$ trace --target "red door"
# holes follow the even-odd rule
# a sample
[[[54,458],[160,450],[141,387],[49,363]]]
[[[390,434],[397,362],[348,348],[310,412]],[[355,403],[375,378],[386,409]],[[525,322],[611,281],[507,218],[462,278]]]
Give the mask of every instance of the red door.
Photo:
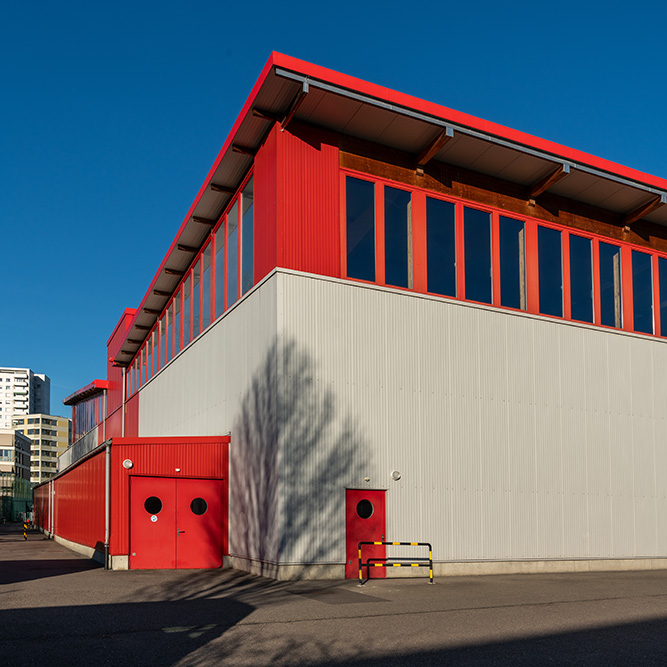
[[[129,568],[134,569],[213,568],[222,566],[222,551],[223,505],[222,480],[183,479],[132,476],[130,486],[130,549]]]
[[[176,568],[216,568],[222,566],[222,480],[177,479],[176,525],[177,529],[176,548]]]
[[[176,567],[176,480],[169,478],[138,477],[132,476],[130,480],[130,550],[129,567],[133,569],[169,569]]]
[[[385,490],[367,490],[347,489],[346,494],[346,563],[345,574],[346,578],[358,578],[358,544],[362,541],[385,541]],[[385,546],[377,546],[363,545],[362,550],[362,559],[364,563],[370,558],[384,558],[386,553]],[[381,578],[386,577],[386,569],[378,567],[364,568],[362,577]]]

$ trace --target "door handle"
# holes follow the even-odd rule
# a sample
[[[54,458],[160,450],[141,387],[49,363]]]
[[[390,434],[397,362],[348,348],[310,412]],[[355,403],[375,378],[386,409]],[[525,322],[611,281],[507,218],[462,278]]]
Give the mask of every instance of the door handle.
[[[183,533],[185,533],[185,531],[183,530],[177,530],[177,532],[178,534]]]

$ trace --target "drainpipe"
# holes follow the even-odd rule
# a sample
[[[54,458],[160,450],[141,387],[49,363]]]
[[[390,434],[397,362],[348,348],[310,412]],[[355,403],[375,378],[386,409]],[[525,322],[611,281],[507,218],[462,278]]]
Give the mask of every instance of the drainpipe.
[[[107,407],[107,391],[105,388],[103,391],[103,404],[102,427],[102,433],[103,437],[102,438],[103,442],[106,441],[106,429]]]
[[[104,569],[109,570],[109,545],[110,523],[110,480],[111,458],[111,441],[106,442],[105,461],[105,525],[104,548]]]
[[[125,426],[126,392],[126,369],[124,366],[122,369],[122,416],[121,414],[122,422],[122,430],[121,428],[122,437],[125,437]]]
[[[50,527],[50,539],[54,539],[54,517],[55,513],[54,508],[54,484],[52,480],[49,484],[50,492],[50,523],[49,521]]]

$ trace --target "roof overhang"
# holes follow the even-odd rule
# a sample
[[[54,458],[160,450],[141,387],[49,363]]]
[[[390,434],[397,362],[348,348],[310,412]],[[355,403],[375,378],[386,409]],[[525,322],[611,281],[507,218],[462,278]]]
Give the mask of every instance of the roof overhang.
[[[107,389],[108,391],[109,381],[96,379],[91,383],[80,389],[63,399],[63,404],[69,406],[75,405],[96,395],[101,394]]]
[[[527,200],[538,197],[545,192],[617,213],[627,226],[642,218],[667,227],[667,180],[660,178],[496,124],[277,53],[272,53],[164,258],[113,359],[117,365],[127,365],[137,352],[187,270],[196,251],[202,247],[253,163],[254,157],[275,122],[284,127],[295,120],[413,154],[417,172],[432,159],[525,186]]]

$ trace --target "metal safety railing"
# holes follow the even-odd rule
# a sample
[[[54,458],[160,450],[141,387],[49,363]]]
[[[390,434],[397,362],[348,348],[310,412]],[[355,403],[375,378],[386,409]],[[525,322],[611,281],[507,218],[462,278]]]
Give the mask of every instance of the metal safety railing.
[[[412,542],[392,542],[370,541],[358,542],[359,578],[359,586],[363,585],[362,573],[362,569],[365,565],[370,576],[370,567],[429,567],[429,584],[433,583],[432,546],[430,543]],[[398,558],[394,557],[374,558],[368,558],[364,564],[362,561],[362,545],[409,546],[421,546],[428,547],[428,558]],[[381,562],[372,562],[374,561],[383,561]]]

